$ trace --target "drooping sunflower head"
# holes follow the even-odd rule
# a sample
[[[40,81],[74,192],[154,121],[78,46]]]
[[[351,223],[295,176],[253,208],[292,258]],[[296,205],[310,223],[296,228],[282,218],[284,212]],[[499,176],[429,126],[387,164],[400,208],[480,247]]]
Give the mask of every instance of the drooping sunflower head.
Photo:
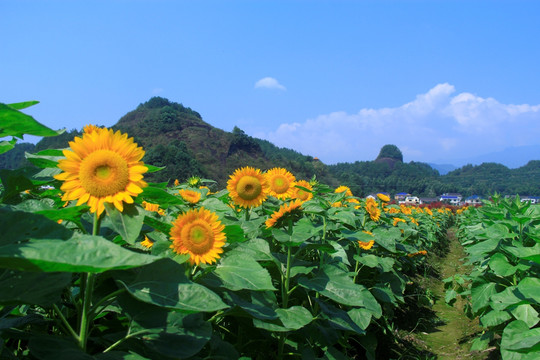
[[[256,207],[262,204],[262,202],[266,200],[268,192],[268,186],[265,176],[261,173],[260,169],[256,169],[251,167],[244,167],[236,170],[227,182],[227,190],[229,191],[229,195],[235,204],[245,208],[252,207]]]
[[[381,210],[378,208],[377,203],[372,197],[366,199],[366,203],[365,206],[366,210],[369,214],[371,219],[374,221],[379,221],[381,213]]]
[[[381,193],[378,193],[377,196],[381,201],[385,202],[389,202],[390,200],[389,196],[385,194]]]
[[[313,188],[310,183],[304,180],[301,180],[297,181],[295,186],[293,190],[292,197],[294,199],[298,199],[305,202],[306,201],[310,200],[314,197],[313,196],[312,192]],[[309,190],[309,191],[299,188],[299,186]]]
[[[164,215],[165,211],[164,210],[159,208],[159,204],[150,203],[145,201],[143,201],[142,204],[143,208],[148,211],[155,212],[156,212],[161,215]]]
[[[179,193],[184,200],[192,204],[194,204],[198,203],[201,197],[201,193],[197,191],[186,189],[182,189],[178,191],[180,192]]]
[[[170,235],[172,242],[171,247],[173,251],[179,254],[190,254],[189,260],[191,264],[199,265],[200,263],[209,264],[216,262],[223,250],[225,244],[226,238],[224,231],[225,226],[218,220],[218,216],[214,213],[202,207],[198,209],[193,209],[179,215],[177,219],[173,222]]]
[[[290,219],[294,220],[301,215],[301,208],[303,201],[297,199],[289,203],[281,205],[278,211],[274,212],[269,219],[266,220],[265,224],[267,228],[274,227],[278,227],[282,225]]]
[[[342,185],[335,189],[335,193],[340,193],[345,192],[346,196],[353,196],[352,192],[349,187]]]
[[[88,132],[83,133],[82,137],[75,137],[73,141],[69,142],[70,148],[62,151],[66,159],[59,160],[58,166],[63,172],[53,177],[64,182],[60,188],[64,193],[62,201],[78,200],[77,205],[88,203],[91,212],[96,212],[99,216],[104,210],[104,203],[112,203],[119,211],[123,211],[123,203],[133,203],[133,198],[140,194],[147,185],[143,180],[143,174],[149,170],[141,160],[144,155],[144,150],[135,143],[133,139],[118,131],[97,128]]]
[[[365,250],[370,250],[373,246],[375,242],[374,240],[371,240],[366,242],[362,241],[358,241],[359,247]]]
[[[141,245],[146,248],[149,249],[151,249],[154,244],[154,241],[150,240],[145,234],[144,239],[145,240],[141,242]]]
[[[296,179],[294,175],[287,170],[283,168],[274,168],[266,171],[266,178],[269,185],[269,194],[277,198],[282,200],[286,199],[291,198],[293,193]]]

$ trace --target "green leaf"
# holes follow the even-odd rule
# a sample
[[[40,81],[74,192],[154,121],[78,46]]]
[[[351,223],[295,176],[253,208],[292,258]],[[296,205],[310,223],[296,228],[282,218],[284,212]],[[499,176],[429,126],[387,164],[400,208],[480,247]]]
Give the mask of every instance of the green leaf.
[[[229,252],[230,256],[238,254],[243,254],[257,261],[269,261],[274,259],[271,253],[270,248],[268,241],[260,238],[254,238],[244,242]]]
[[[48,238],[57,239],[67,239],[72,236],[72,232],[55,222],[50,220],[44,216],[22,211],[13,211],[7,208],[0,208],[0,228],[2,231],[2,236],[0,236],[0,248],[4,245],[12,244],[29,240],[30,238],[39,239],[44,239]]]
[[[3,202],[7,203],[13,198],[17,199],[20,193],[26,190],[33,188],[33,184],[24,174],[22,169],[12,170],[2,169],[0,172],[0,180],[4,186],[3,197]]]
[[[224,230],[227,240],[228,243],[240,242],[244,242],[246,239],[244,235],[244,231],[240,225],[226,225]]]
[[[310,279],[306,277],[301,277],[298,281],[299,285],[307,289],[315,291],[341,304],[346,305],[363,307],[371,311],[372,315],[378,318],[382,314],[382,310],[379,304],[373,296],[363,285],[355,284],[352,280],[348,273],[334,266],[326,265],[318,272],[316,276]]]
[[[139,236],[145,216],[143,212],[138,210],[138,208],[133,204],[124,204],[124,209],[121,213],[112,203],[105,203],[105,209],[108,215],[106,219],[110,221],[112,227],[118,234],[122,236],[123,240],[132,245]],[[107,224],[104,220],[103,225]]]
[[[516,286],[511,286],[498,293],[491,296],[490,303],[491,307],[496,310],[502,310],[506,309],[511,306],[515,306],[525,302],[521,295],[518,298],[517,294],[517,290]]]
[[[511,310],[512,315],[518,320],[524,321],[528,325],[530,329],[537,324],[540,320],[538,312],[529,304],[522,304]]]
[[[145,163],[144,166],[148,168],[147,174],[148,173],[152,173],[160,171],[166,168],[165,166],[161,167],[159,167],[148,164]]]
[[[488,347],[490,342],[494,339],[494,335],[493,331],[486,331],[486,332],[481,335],[481,336],[476,338],[473,342],[471,346],[471,351],[480,351],[484,350]]]
[[[513,317],[506,311],[492,310],[481,316],[479,320],[481,325],[486,328],[490,327],[494,327],[507,321],[511,319]]]
[[[227,288],[234,291],[245,289],[260,291],[267,290],[276,290],[272,284],[272,280],[268,271],[264,268],[252,258],[246,255],[240,254],[233,254],[233,255],[225,257],[221,260],[215,270],[215,274],[222,280]]]
[[[144,216],[144,221],[143,219],[144,224],[145,224],[156,230],[168,235],[169,234],[172,227],[171,223],[166,223],[159,220],[155,218],[148,216]]]
[[[56,168],[58,164],[58,160],[65,159],[65,156],[57,156],[43,155],[33,154],[26,152],[25,151],[25,156],[27,160],[36,166],[40,168]]]
[[[22,103],[18,103],[13,107],[6,104],[0,103],[0,137],[10,136],[14,136],[22,139],[24,134],[39,136],[55,136],[63,133],[65,129],[56,131],[49,128],[36,121],[33,117],[19,111],[16,107],[21,106]]]
[[[59,272],[85,272],[98,273],[110,270],[127,269],[149,264],[160,259],[154,256],[133,252],[111,242],[99,236],[83,235],[77,235],[68,240],[44,239],[31,239],[27,242],[0,246],[0,267],[14,269],[30,271]]]
[[[15,270],[0,270],[0,287],[2,290],[0,293],[0,304],[34,304],[44,306],[50,305],[60,300],[60,296],[65,287],[70,284],[72,277],[71,273],[45,273],[23,272]]]
[[[496,253],[491,256],[489,263],[489,267],[493,270],[495,274],[504,277],[512,275],[517,271],[517,267],[511,265],[508,261],[505,255],[501,253]]]
[[[472,283],[471,294],[472,309],[475,314],[480,310],[488,306],[491,296],[497,293],[497,283],[487,282],[483,280]]]
[[[21,110],[37,104],[40,102],[35,100],[33,101],[28,101],[16,103],[6,104],[10,107],[17,110]]]
[[[124,272],[114,274],[118,280],[129,292],[133,296],[143,302],[166,308],[191,312],[209,312],[227,308],[227,305],[222,301],[220,297],[209,289],[199,284],[194,283],[187,279],[185,275],[185,267],[177,263],[170,259],[166,258],[161,260],[140,268],[134,269],[130,275]]]
[[[278,315],[279,320],[276,320],[272,322],[263,321],[258,319],[253,319],[253,323],[255,327],[264,329],[269,331],[280,332],[287,332],[299,329],[310,323],[313,319],[312,315],[306,308],[299,306],[294,306],[287,309],[282,309],[280,308],[275,310]]]
[[[94,357],[84,352],[72,338],[63,338],[57,335],[52,335],[48,336],[44,335],[38,335],[30,337],[29,345],[30,353],[34,358],[42,360],[94,360]]]
[[[318,299],[315,299],[319,305],[321,309],[322,313],[322,318],[327,320],[330,325],[334,328],[340,330],[352,331],[360,335],[365,334],[365,331],[361,328],[358,325],[349,315],[347,312],[324,302]],[[371,319],[371,314],[367,310],[363,309],[367,312],[368,318]]]
[[[392,258],[388,257],[381,257],[371,254],[364,254],[360,256],[354,255],[354,259],[359,261],[359,263],[371,268],[378,268],[380,272],[387,272],[392,270],[396,261]]]
[[[350,317],[361,329],[366,330],[370,324],[371,323],[372,313],[368,310],[364,308],[354,308],[348,311],[349,318]]]
[[[518,351],[522,352],[532,348],[536,345],[540,343],[540,328],[530,329],[526,323],[520,320],[516,320],[505,327],[501,341],[501,349],[513,351]]]
[[[538,305],[540,302],[540,279],[535,277],[526,277],[520,281],[517,287],[518,291],[524,296],[529,299],[533,299]]]
[[[6,140],[0,141],[0,154],[2,154],[14,148],[17,141],[17,139],[13,138],[11,139],[13,140],[7,141]]]
[[[140,302],[126,295],[118,296],[119,304],[131,320],[130,325],[129,334],[139,334],[134,335],[152,356],[149,357],[156,359],[168,358],[181,359],[189,358],[200,352],[210,339],[212,334],[212,327],[210,323],[204,320],[202,313],[191,314],[187,314],[171,311],[152,305]]]
[[[141,198],[149,202],[158,204],[162,207],[165,207],[169,205],[174,205],[183,204],[184,202],[182,199],[176,196],[172,195],[165,191],[157,187],[152,186],[148,186],[143,188],[143,192],[138,196]]]
[[[228,295],[231,299],[233,304],[241,308],[253,317],[262,320],[273,320],[278,318],[278,315],[275,310],[277,307],[277,302],[275,294],[269,291],[263,292],[250,292],[251,301],[246,300],[232,292],[228,292]]]

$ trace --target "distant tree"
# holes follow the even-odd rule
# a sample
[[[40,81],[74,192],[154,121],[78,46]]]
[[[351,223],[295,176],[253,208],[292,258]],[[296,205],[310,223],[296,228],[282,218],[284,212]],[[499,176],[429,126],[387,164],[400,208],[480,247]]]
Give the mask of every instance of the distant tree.
[[[399,148],[395,145],[387,144],[382,147],[378,156],[377,159],[385,158],[389,158],[403,162],[403,157],[402,153]]]
[[[178,140],[166,145],[160,144],[153,147],[147,152],[144,158],[144,162],[158,167],[165,166],[166,168],[158,172],[154,173],[148,175],[148,179],[152,181],[167,181],[171,182],[177,179],[182,181],[194,175],[201,176],[206,175],[200,165],[195,158],[190,152],[184,142]]]

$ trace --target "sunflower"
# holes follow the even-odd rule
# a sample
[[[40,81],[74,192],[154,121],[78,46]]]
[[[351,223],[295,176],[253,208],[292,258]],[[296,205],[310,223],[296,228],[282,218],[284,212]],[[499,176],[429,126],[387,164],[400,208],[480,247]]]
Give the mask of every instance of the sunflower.
[[[187,181],[188,184],[193,187],[198,187],[201,183],[201,178],[197,176],[191,176]]]
[[[257,169],[250,167],[245,167],[238,169],[231,175],[227,183],[227,190],[229,191],[229,195],[235,204],[245,208],[252,207],[256,207],[262,204],[262,202],[266,200],[268,191],[268,187],[266,179],[259,169]]]
[[[406,255],[409,257],[413,257],[421,255],[425,256],[426,254],[427,256],[427,251],[425,250],[421,250],[419,251],[414,253],[410,253]]]
[[[149,249],[151,249],[154,244],[154,241],[150,240],[145,234],[144,239],[145,240],[141,242],[141,245],[146,248]]]
[[[148,211],[155,212],[156,212],[160,215],[164,215],[165,213],[165,211],[164,210],[159,208],[159,204],[155,204],[144,201],[142,203],[143,208]]]
[[[310,183],[304,180],[301,180],[297,182],[293,190],[292,197],[294,199],[298,199],[304,201],[312,200],[313,196],[312,192],[313,188],[310,184]],[[309,190],[309,191],[304,190],[298,187],[299,186],[300,186]]]
[[[89,134],[95,131],[99,131],[106,130],[105,128],[101,128],[95,125],[91,124],[90,124],[83,127],[83,133],[85,133]]]
[[[302,200],[297,199],[287,204],[280,206],[279,210],[273,213],[270,218],[266,220],[265,224],[267,228],[273,227],[284,220],[290,216],[294,216],[299,214],[300,209],[303,202]]]
[[[380,209],[378,208],[377,203],[373,198],[368,198],[366,201],[366,206],[365,204],[366,209],[369,214],[371,219],[374,221],[379,221],[381,213]]]
[[[179,180],[177,179],[175,179],[174,182],[174,186],[179,186],[180,184]]]
[[[389,202],[390,200],[389,196],[385,194],[381,193],[378,193],[377,196],[381,201],[385,202]]]
[[[345,192],[346,196],[353,196],[352,192],[349,187],[342,185],[335,189],[335,193],[340,193]]]
[[[371,240],[367,242],[362,241],[358,241],[359,247],[365,250],[369,250],[373,247],[374,243],[374,240]]]
[[[284,199],[291,198],[295,188],[296,182],[295,176],[284,168],[274,168],[267,171],[265,175],[269,186],[269,194],[279,199]]]
[[[58,161],[58,166],[63,172],[53,177],[64,182],[60,188],[64,193],[62,201],[78,200],[77,205],[88,203],[91,212],[96,212],[99,216],[104,210],[104,202],[112,203],[119,211],[123,211],[123,203],[133,203],[133,198],[140,194],[147,185],[143,180],[143,174],[149,170],[141,160],[145,153],[127,134],[103,128],[97,128],[84,133],[79,137],[75,137],[73,141],[69,142],[70,148],[62,151],[66,159]]]
[[[184,189],[180,189],[182,190],[179,190],[179,193],[184,200],[192,204],[194,204],[198,203],[201,197],[201,193],[193,190]]]
[[[393,226],[398,226],[396,225],[400,222],[406,223],[406,220],[396,217],[394,217],[393,220]]]
[[[198,209],[193,209],[181,214],[174,222],[170,232],[170,236],[173,242],[170,247],[178,254],[190,254],[189,262],[198,265],[201,263],[210,264],[215,262],[220,258],[219,254],[223,252],[222,248],[225,244],[226,238],[224,231],[225,226],[218,220],[218,216],[214,213],[202,207]]]
[[[433,213],[431,209],[427,208],[425,208],[425,212],[431,216],[433,215]]]

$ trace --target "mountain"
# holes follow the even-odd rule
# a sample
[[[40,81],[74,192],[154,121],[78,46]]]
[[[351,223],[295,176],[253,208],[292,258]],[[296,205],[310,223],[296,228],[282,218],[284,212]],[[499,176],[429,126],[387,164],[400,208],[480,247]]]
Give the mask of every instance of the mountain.
[[[503,150],[473,157],[452,160],[452,163],[459,166],[463,166],[468,164],[475,165],[479,165],[483,163],[498,163],[504,165],[509,168],[513,169],[521,167],[527,164],[531,160],[540,160],[540,145],[531,145],[527,146],[520,146],[510,147]]]
[[[320,180],[333,186],[338,183],[328,171],[325,165],[309,156],[303,155],[293,150],[280,148],[266,141],[253,138],[247,135],[240,129],[235,127],[232,133],[214,127],[204,121],[198,112],[160,97],[154,97],[121,118],[113,127],[134,137],[135,141],[146,150],[144,161],[156,166],[166,166],[165,170],[149,175],[150,181],[174,181],[174,179],[184,180],[193,175],[215,180],[220,188],[224,188],[229,177],[239,167],[250,166],[266,170],[275,167],[285,167],[299,179],[309,180],[314,174]]]
[[[445,175],[451,171],[452,171],[458,168],[457,167],[451,164],[440,164],[428,163],[432,168],[438,171],[440,175]]]

